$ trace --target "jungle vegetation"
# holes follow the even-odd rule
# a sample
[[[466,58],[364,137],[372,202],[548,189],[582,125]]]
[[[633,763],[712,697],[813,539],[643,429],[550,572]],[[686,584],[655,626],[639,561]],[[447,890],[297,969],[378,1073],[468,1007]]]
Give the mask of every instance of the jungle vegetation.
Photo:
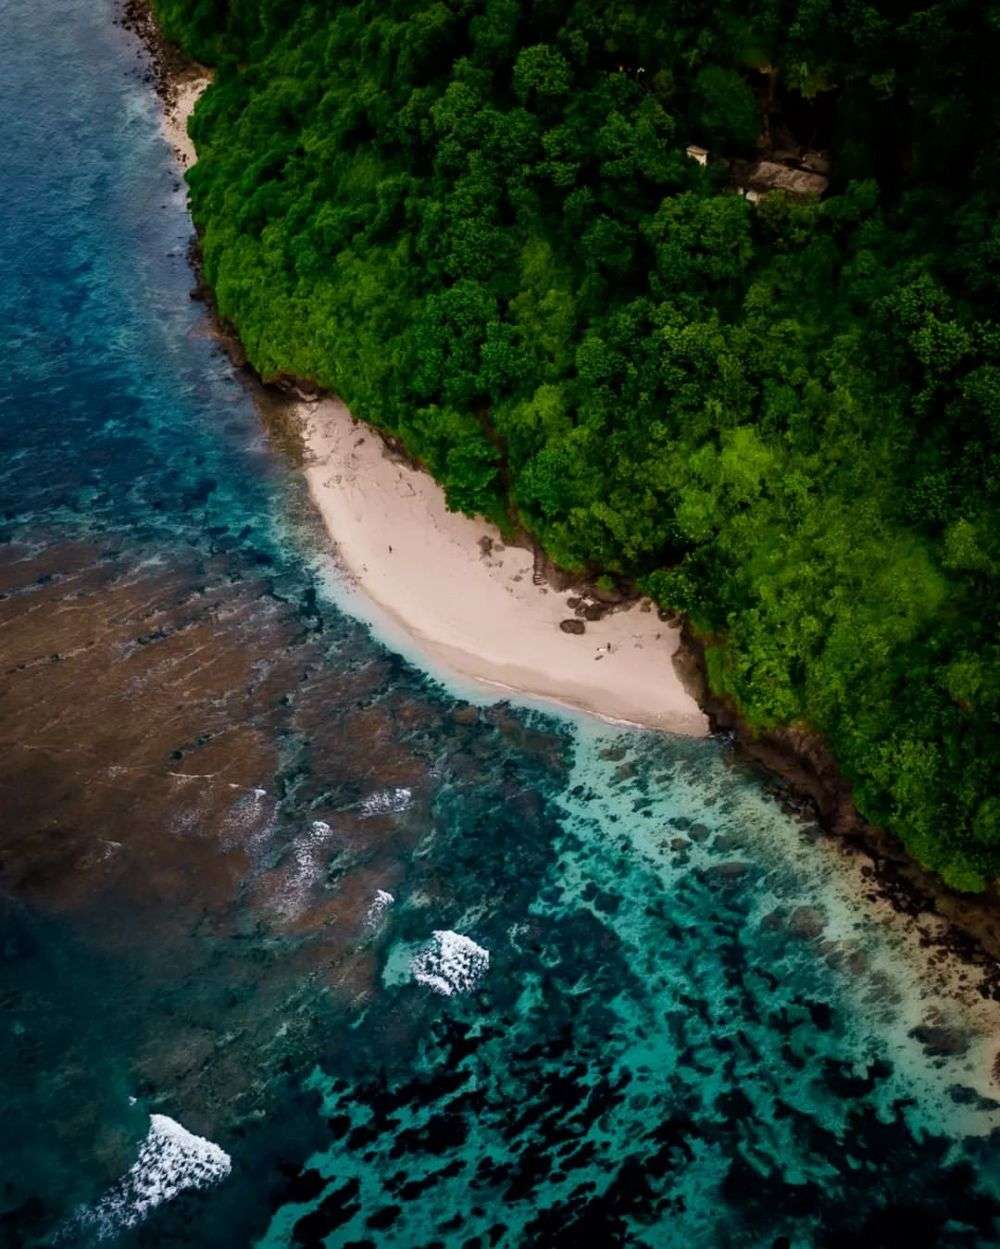
[[[707,643],[709,677],[757,729],[802,723],[824,735],[866,816],[894,831],[917,858],[959,890],[982,891],[1000,874],[997,721],[999,678],[994,588],[1000,553],[996,490],[1000,372],[1000,8],[974,0],[181,0],[155,0],[166,34],[217,71],[190,124],[200,159],[188,176],[207,280],[261,375],[306,377],[341,394],[357,415],[393,433],[443,484],[451,507],[528,530],[559,565],[639,586],[669,610],[684,612]],[[730,160],[755,157],[762,134],[829,150],[833,180],[821,200],[771,193],[754,206],[733,190]],[[691,142],[712,152],[705,168],[684,155]]]

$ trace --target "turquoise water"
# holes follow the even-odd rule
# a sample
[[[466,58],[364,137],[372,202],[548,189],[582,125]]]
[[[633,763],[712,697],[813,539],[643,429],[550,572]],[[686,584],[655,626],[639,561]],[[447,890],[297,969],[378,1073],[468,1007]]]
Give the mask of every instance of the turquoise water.
[[[0,254],[4,368],[0,381],[0,797],[0,1008],[0,1243],[13,1245],[276,1246],[970,1246],[1000,1245],[1000,1115],[985,1072],[997,1047],[920,980],[892,933],[847,889],[833,849],[728,763],[722,744],[676,741],[506,705],[476,707],[382,645],[342,610],[298,471],[209,334],[185,256],[190,227],[136,47],[107,3],[3,1],[0,118],[7,163]]]

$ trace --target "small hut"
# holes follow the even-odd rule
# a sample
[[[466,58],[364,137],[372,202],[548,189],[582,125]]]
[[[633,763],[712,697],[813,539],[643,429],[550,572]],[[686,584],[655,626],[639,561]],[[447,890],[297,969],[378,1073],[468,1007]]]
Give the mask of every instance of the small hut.
[[[703,166],[707,165],[709,153],[707,149],[698,145],[693,144],[686,147],[686,154],[689,158],[694,160],[699,164]]]

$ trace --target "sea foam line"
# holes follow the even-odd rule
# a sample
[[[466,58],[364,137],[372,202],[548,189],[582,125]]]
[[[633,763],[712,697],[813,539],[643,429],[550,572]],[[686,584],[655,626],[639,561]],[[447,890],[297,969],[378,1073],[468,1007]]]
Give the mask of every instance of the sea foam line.
[[[410,967],[414,979],[441,994],[449,996],[459,992],[469,992],[475,989],[489,968],[490,952],[468,937],[450,930],[435,930],[429,943],[416,953],[411,962]]]
[[[95,1204],[78,1212],[74,1220],[75,1225],[94,1228],[99,1238],[104,1239],[123,1229],[136,1226],[156,1207],[171,1200],[185,1190],[206,1188],[226,1178],[231,1170],[231,1158],[220,1146],[191,1132],[166,1115],[154,1114],[150,1116],[150,1127],[136,1161],[126,1174]]]

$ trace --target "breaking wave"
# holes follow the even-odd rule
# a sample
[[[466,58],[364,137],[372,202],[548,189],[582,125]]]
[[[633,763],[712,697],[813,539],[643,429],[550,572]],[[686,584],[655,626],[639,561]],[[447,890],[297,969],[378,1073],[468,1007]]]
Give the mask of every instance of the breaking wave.
[[[214,1143],[189,1131],[168,1116],[153,1113],[150,1118],[150,1128],[133,1166],[96,1204],[81,1211],[75,1221],[77,1225],[95,1229],[101,1240],[122,1229],[136,1226],[155,1208],[189,1189],[203,1189],[223,1180],[231,1172],[231,1157]]]
[[[377,927],[381,922],[387,910],[395,901],[394,894],[378,888],[366,914],[366,925],[371,928]]]
[[[368,796],[361,804],[361,814],[366,816],[401,813],[409,807],[412,799],[412,792],[410,788],[404,787],[396,787],[377,791]]]
[[[456,993],[473,991],[489,968],[490,953],[468,937],[450,930],[435,930],[429,943],[416,954],[410,964],[412,975],[417,982],[428,986],[437,992],[449,996]]]

